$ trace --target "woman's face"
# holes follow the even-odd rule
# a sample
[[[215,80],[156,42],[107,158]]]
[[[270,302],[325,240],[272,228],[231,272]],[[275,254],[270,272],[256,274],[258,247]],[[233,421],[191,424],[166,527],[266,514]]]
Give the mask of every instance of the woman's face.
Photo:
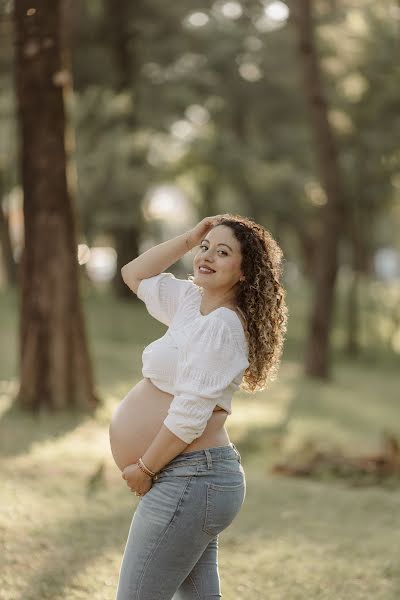
[[[194,283],[204,288],[215,290],[219,289],[226,291],[234,287],[243,275],[240,267],[242,258],[240,243],[236,238],[231,228],[223,225],[217,225],[208,232],[205,238],[201,241],[200,246],[194,258],[193,265]],[[202,272],[199,267],[203,265],[209,267],[214,272],[208,273]]]

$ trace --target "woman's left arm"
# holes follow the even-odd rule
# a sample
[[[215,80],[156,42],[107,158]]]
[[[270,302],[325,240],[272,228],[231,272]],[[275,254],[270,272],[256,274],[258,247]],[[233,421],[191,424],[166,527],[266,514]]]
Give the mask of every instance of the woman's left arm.
[[[179,438],[163,424],[158,433],[141,458],[145,466],[152,471],[157,473],[159,471],[174,458],[182,452],[189,444]],[[126,480],[128,487],[143,495],[151,488],[153,481],[151,477],[147,475],[136,464],[126,466],[122,473],[122,477]]]
[[[162,425],[158,433],[142,457],[143,462],[148,468],[154,472],[158,472],[160,470],[174,458],[182,452],[189,444],[178,437],[173,433],[164,425]]]

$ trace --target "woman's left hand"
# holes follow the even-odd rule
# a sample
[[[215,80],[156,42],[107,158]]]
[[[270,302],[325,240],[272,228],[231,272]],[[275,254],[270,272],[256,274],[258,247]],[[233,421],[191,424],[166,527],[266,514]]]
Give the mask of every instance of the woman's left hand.
[[[126,480],[128,486],[132,492],[136,492],[142,496],[148,492],[151,488],[153,484],[153,478],[143,472],[136,463],[126,466],[122,473],[122,478]]]

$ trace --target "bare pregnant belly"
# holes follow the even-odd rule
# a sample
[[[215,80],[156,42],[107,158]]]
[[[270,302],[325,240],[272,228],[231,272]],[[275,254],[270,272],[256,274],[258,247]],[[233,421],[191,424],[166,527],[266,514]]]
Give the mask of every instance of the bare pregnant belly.
[[[160,429],[167,414],[173,395],[164,392],[157,388],[149,379],[145,378],[132,388],[114,410],[109,429],[110,445],[115,462],[121,471],[128,465],[137,462],[138,458],[143,455]],[[211,416],[203,433],[184,449],[183,453],[208,447],[228,445],[230,441],[224,425],[228,413],[224,410],[217,409]]]

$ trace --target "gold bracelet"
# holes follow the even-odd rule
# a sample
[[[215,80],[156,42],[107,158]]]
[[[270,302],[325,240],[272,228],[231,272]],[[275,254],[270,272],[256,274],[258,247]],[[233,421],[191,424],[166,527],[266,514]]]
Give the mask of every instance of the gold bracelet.
[[[156,473],[152,471],[143,463],[142,458],[139,458],[138,461],[138,465],[141,470],[145,473],[151,477],[153,477],[157,474]]]
[[[141,471],[147,475],[147,476],[152,477],[147,470],[144,469],[141,463],[138,462],[137,464]]]

